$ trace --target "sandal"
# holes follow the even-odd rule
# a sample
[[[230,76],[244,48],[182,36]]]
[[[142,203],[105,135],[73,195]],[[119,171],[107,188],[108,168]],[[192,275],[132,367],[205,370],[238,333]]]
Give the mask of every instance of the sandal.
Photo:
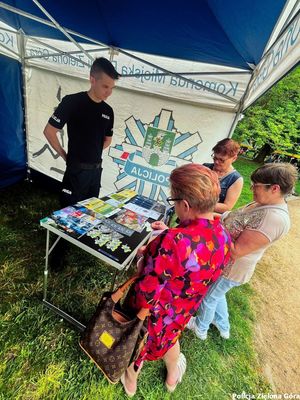
[[[166,380],[165,383],[167,389],[170,393],[174,392],[176,388],[178,383],[181,383],[183,376],[186,370],[186,359],[183,353],[180,353],[177,363],[177,366],[179,371],[179,375],[176,383],[172,385],[169,385]]]
[[[125,392],[128,397],[133,397],[136,393],[136,391],[131,392],[131,390],[130,392],[126,386],[126,380],[125,376],[126,372],[124,372],[120,378],[120,380],[124,388]]]

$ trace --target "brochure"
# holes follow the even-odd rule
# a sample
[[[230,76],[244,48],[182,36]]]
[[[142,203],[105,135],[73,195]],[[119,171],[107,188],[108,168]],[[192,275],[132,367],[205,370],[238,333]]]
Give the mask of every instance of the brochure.
[[[144,229],[147,218],[130,210],[126,209],[122,209],[115,218],[114,220],[115,222],[135,231],[140,232]]]

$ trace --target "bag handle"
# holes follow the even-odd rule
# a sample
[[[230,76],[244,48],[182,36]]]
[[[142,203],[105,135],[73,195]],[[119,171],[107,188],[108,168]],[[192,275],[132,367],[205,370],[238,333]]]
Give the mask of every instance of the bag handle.
[[[141,308],[139,312],[137,314],[137,318],[138,318],[143,321],[150,315],[150,310],[147,308]]]
[[[130,278],[113,293],[112,292],[111,298],[115,304],[116,303],[124,296],[124,294],[126,291],[130,286],[139,276],[138,274]],[[137,316],[140,320],[144,321],[146,317],[150,315],[150,310],[147,308],[141,308],[139,312],[138,311]]]
[[[111,297],[115,304],[116,303],[123,297],[125,292],[130,286],[139,276],[140,275],[134,275],[134,276],[130,278],[114,292],[112,293]]]

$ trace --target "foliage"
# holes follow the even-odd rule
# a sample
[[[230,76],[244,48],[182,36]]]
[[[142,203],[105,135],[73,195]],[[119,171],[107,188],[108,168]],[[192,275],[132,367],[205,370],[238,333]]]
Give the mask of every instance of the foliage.
[[[270,145],[269,153],[276,150],[288,151],[296,154],[299,146],[300,138],[300,67],[298,67],[274,86],[270,90],[245,112],[245,116],[238,124],[234,133],[233,138],[240,142],[247,142],[257,149],[261,149],[265,145]]]
[[[45,400],[62,399],[79,400],[122,399],[126,398],[120,384],[110,385],[78,346],[79,333],[65,321],[43,306],[41,302],[43,287],[43,268],[45,249],[45,230],[39,227],[39,220],[59,208],[56,195],[41,189],[28,182],[22,182],[1,192],[0,200],[0,399],[27,400]],[[271,390],[264,381],[253,345],[253,328],[255,313],[251,306],[253,294],[250,285],[244,285],[229,292],[229,305],[232,327],[232,338],[227,341],[222,340],[214,327],[209,332],[209,339],[205,342],[200,342],[191,331],[183,332],[181,342],[183,351],[186,355],[188,363],[186,375],[172,396],[164,388],[165,371],[162,361],[145,363],[140,378],[136,399],[181,399],[226,400],[232,397],[232,393],[267,393]],[[91,317],[102,291],[108,289],[113,278],[114,269],[109,267],[80,249],[71,248],[65,269],[60,273],[49,273],[49,301],[65,310],[84,323]],[[251,201],[251,193],[249,189],[249,175],[258,165],[250,161],[239,159],[235,166],[245,177],[245,191],[241,200],[245,203]],[[124,281],[124,274],[119,279]]]

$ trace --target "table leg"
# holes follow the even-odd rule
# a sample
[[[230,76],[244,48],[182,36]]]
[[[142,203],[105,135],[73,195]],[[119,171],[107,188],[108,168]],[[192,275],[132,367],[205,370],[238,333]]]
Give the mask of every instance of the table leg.
[[[48,269],[49,251],[49,237],[50,233],[48,229],[47,231],[46,242],[46,249],[45,264],[44,273],[43,292],[43,301],[46,301],[47,295],[48,277]]]
[[[47,297],[48,277],[48,271],[49,255],[59,240],[61,239],[58,237],[50,249],[49,248],[49,242],[50,232],[51,231],[47,230],[46,243],[46,250],[45,263],[44,272],[43,293],[43,304],[56,313],[62,317],[76,327],[79,331],[83,331],[85,329],[85,325],[84,325],[74,318],[67,313],[57,307],[51,303],[47,301]]]
[[[81,332],[85,330],[86,326],[67,313],[57,307],[51,303],[45,300],[43,300],[43,304],[58,315],[60,315],[63,319],[67,321],[77,328]]]

